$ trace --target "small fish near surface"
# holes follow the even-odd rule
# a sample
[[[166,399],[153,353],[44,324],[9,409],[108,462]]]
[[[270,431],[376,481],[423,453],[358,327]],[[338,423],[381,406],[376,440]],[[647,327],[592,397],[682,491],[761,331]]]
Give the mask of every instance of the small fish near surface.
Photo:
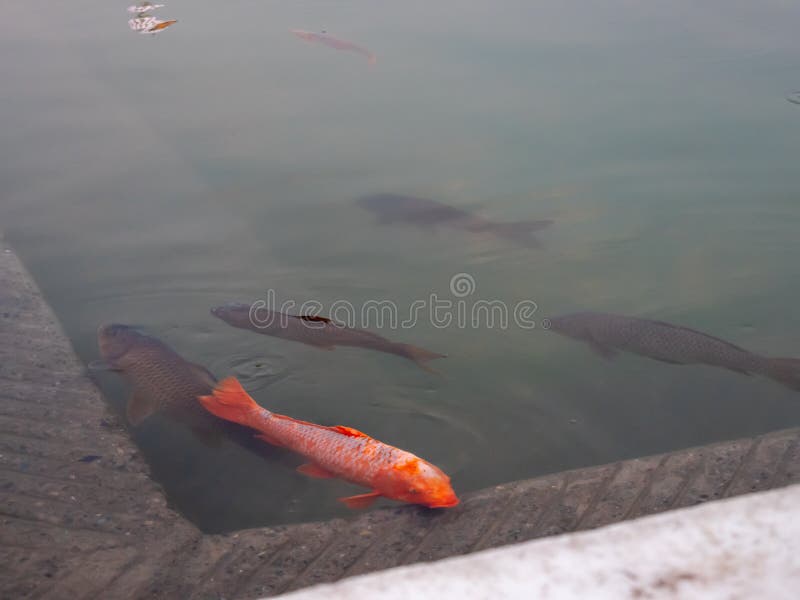
[[[429,199],[393,194],[376,194],[360,198],[355,202],[363,208],[375,214],[380,224],[404,223],[427,229],[444,226],[472,233],[489,234],[531,248],[538,248],[542,246],[533,233],[552,225],[553,220],[538,220],[502,223],[493,222],[470,212]]]
[[[598,354],[606,358],[611,358],[621,351],[637,354],[667,363],[680,365],[701,364],[723,368],[743,374],[765,376],[793,390],[800,391],[800,359],[769,357],[754,353],[721,339],[696,330],[664,322],[599,312],[579,312],[555,317],[550,320],[552,330],[565,336],[585,342]]]
[[[316,43],[339,50],[350,51],[361,55],[367,58],[370,65],[374,65],[377,61],[376,56],[368,50],[351,42],[336,38],[324,31],[320,32],[314,32],[298,29],[290,29],[290,32],[297,37],[308,42]]]
[[[186,360],[161,341],[140,331],[137,327],[120,324],[110,324],[99,327],[97,335],[98,345],[102,360],[89,364],[91,370],[108,370],[118,372],[132,385],[133,391],[126,408],[127,421],[132,425],[137,426],[154,413],[162,412],[169,418],[189,427],[195,435],[208,445],[215,445],[221,441],[227,425],[208,414],[196,400],[198,396],[210,393],[216,384],[216,378],[205,368]]]
[[[129,28],[133,31],[142,34],[155,34],[177,23],[177,20],[161,20],[153,16],[146,16],[148,15],[130,19],[128,22]]]
[[[451,486],[449,477],[439,468],[411,453],[378,441],[359,431],[345,426],[324,426],[276,414],[258,405],[234,377],[221,381],[211,395],[202,396],[198,399],[208,411],[219,417],[259,431],[259,438],[273,445],[286,448],[300,454],[310,461],[298,468],[299,473],[318,478],[338,478],[372,489],[367,493],[340,499],[350,508],[367,508],[378,498],[383,497],[433,508],[443,508],[456,506],[460,502]]]
[[[210,313],[232,326],[259,333],[306,344],[321,349],[332,350],[337,346],[359,347],[401,356],[412,361],[425,371],[436,372],[425,364],[432,360],[447,356],[408,344],[391,341],[374,333],[361,329],[347,327],[320,316],[291,315],[271,310],[265,307],[258,307],[251,312],[252,306],[244,303],[231,302],[211,309]]]

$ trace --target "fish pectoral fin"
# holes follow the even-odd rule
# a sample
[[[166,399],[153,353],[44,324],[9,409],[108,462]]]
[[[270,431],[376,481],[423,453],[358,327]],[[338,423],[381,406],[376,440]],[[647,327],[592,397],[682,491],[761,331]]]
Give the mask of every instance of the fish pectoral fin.
[[[376,490],[368,493],[340,498],[338,499],[350,509],[364,509],[370,507],[382,494]]]
[[[126,416],[129,423],[133,426],[137,426],[148,417],[158,411],[158,404],[156,400],[138,391],[134,391],[128,401],[126,408]]]
[[[101,359],[90,361],[87,367],[89,371],[116,371],[121,370],[108,361]]]
[[[335,426],[331,426],[329,429],[350,437],[370,437],[362,432],[350,427],[339,425]]]
[[[296,468],[296,470],[300,473],[313,478],[327,479],[336,477],[336,475],[314,463],[306,463]]]
[[[264,433],[260,433],[255,436],[255,438],[259,439],[277,447],[282,447],[283,445],[281,442],[270,436]]]
[[[605,359],[609,359],[613,358],[619,354],[617,350],[609,346],[600,343],[590,339],[587,343],[592,350],[597,354]]]

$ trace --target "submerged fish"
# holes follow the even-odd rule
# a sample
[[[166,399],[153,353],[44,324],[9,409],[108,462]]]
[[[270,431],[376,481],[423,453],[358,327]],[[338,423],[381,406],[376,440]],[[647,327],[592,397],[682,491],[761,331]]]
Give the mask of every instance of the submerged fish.
[[[219,441],[221,422],[210,416],[196,400],[197,396],[210,393],[216,384],[216,379],[206,368],[188,361],[158,339],[140,332],[135,327],[119,324],[110,324],[99,327],[97,335],[98,344],[102,360],[91,363],[90,368],[95,370],[104,369],[119,372],[134,388],[126,408],[127,421],[135,427],[152,414],[159,412],[190,427],[197,436],[209,443]]]
[[[496,223],[464,210],[443,204],[434,200],[393,194],[375,194],[358,199],[357,204],[377,215],[379,224],[387,224],[400,222],[427,228],[434,228],[438,226],[445,226],[474,233],[487,233],[529,247],[540,247],[538,240],[531,234],[552,224],[551,220],[526,221],[507,223]]]
[[[252,428],[260,432],[259,438],[273,445],[284,447],[300,454],[310,461],[298,468],[299,472],[312,477],[325,478],[336,477],[373,489],[368,493],[339,499],[350,508],[366,508],[381,496],[434,508],[452,507],[459,503],[446,474],[434,465],[408,452],[378,441],[359,431],[345,426],[324,426],[273,413],[259,406],[247,393],[235,378],[224,379],[215,389],[212,394],[198,398],[206,409],[218,417]]]
[[[664,322],[604,313],[580,312],[551,318],[551,329],[563,335],[586,342],[593,350],[603,357],[611,358],[621,351],[633,353],[671,364],[702,364],[719,367],[747,375],[755,374],[770,378],[794,390],[800,391],[800,358],[772,358],[756,354],[726,341],[696,330]]]
[[[302,343],[326,350],[332,350],[337,346],[359,347],[397,355],[411,360],[424,370],[433,371],[424,363],[428,361],[447,356],[408,344],[394,342],[366,330],[346,327],[320,316],[291,315],[270,310],[265,307],[259,308],[251,315],[251,305],[232,302],[211,309],[210,313],[232,326],[284,339]]]
[[[375,64],[377,60],[376,56],[368,50],[353,43],[333,37],[324,31],[320,32],[313,32],[297,29],[290,29],[290,32],[299,38],[309,42],[318,43],[339,50],[351,51],[366,57],[370,64]]]

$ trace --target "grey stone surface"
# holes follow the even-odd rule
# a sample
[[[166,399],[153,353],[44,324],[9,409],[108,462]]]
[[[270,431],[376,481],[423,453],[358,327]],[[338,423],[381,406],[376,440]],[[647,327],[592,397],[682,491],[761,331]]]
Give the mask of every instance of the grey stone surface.
[[[401,564],[431,560],[568,531],[591,528],[647,514],[800,481],[800,428],[761,436],[505,484],[465,496],[460,507],[440,512],[409,506],[377,510],[334,521],[248,530],[225,535],[205,535],[168,507],[161,489],[148,477],[148,468],[121,423],[107,410],[103,398],[85,374],[51,310],[13,252],[0,238],[0,598],[161,598],[226,599],[259,597]],[[82,463],[87,455],[101,458]]]

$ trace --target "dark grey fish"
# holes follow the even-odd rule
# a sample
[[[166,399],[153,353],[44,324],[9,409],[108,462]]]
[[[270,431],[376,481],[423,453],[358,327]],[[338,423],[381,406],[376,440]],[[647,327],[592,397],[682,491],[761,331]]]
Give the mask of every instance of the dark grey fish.
[[[132,385],[133,391],[126,408],[127,421],[135,427],[152,414],[159,412],[171,419],[189,427],[205,444],[214,445],[233,432],[230,425],[207,412],[197,400],[197,396],[210,394],[216,383],[216,379],[205,367],[189,362],[161,341],[140,331],[137,327],[119,324],[110,324],[99,327],[97,337],[99,349],[102,360],[91,363],[90,368],[95,370],[102,369],[118,372]]]
[[[233,326],[258,333],[298,342],[326,350],[332,350],[337,346],[359,347],[397,355],[409,359],[425,370],[435,372],[426,365],[428,361],[447,356],[408,344],[394,342],[366,330],[346,327],[327,318],[318,316],[291,315],[259,307],[251,313],[251,305],[232,302],[211,309],[211,314]]]
[[[605,313],[581,312],[551,318],[551,329],[565,336],[586,342],[595,352],[606,358],[612,358],[620,351],[633,353],[671,364],[702,364],[719,367],[747,375],[759,375],[770,378],[794,390],[800,391],[800,358],[773,358],[756,354],[726,341],[696,330],[664,322]]]
[[[405,223],[426,228],[434,228],[438,226],[445,226],[473,233],[487,233],[509,240],[527,247],[540,247],[540,243],[532,234],[552,224],[551,220],[526,221],[507,223],[496,223],[459,208],[452,207],[433,200],[393,194],[377,194],[360,198],[356,201],[358,205],[376,214],[380,224]]]

